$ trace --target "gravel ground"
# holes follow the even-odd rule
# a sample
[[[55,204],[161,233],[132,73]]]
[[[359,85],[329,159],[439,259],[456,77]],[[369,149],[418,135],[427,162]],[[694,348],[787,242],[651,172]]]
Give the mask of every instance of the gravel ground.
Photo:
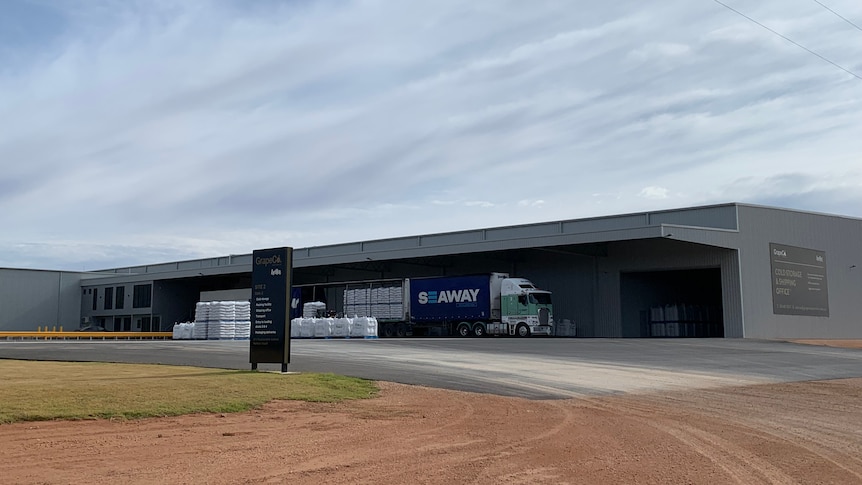
[[[129,421],[62,421],[0,425],[0,474],[3,483],[41,484],[190,483],[229,484],[254,483],[336,484],[471,483],[475,484],[598,483],[738,483],[743,484],[862,483],[862,379],[760,385],[545,401],[451,391],[381,382],[380,398],[334,404],[275,402],[250,412],[234,414],[207,414]]]

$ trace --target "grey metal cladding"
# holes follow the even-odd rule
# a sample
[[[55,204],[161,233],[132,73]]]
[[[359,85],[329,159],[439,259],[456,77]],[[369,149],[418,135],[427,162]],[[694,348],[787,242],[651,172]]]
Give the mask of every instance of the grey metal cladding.
[[[399,238],[379,240],[369,241],[362,243],[362,250],[367,252],[386,251],[393,251],[398,250],[413,249],[419,246],[418,237],[407,237],[405,238]]]
[[[80,285],[81,278],[78,273],[55,271],[0,269],[0,330],[34,331],[40,326],[62,326],[66,329],[78,328],[81,292]]]
[[[609,243],[608,257],[596,259],[596,300],[594,322],[591,336],[602,337],[622,337],[621,302],[621,288],[620,277],[621,273],[650,271],[679,270],[701,268],[720,268],[723,299],[723,310],[725,325],[725,336],[730,337],[740,337],[742,333],[742,324],[739,289],[738,267],[735,256],[735,250],[666,239],[652,239],[637,241],[624,241]]]
[[[201,260],[192,260],[190,261],[183,261],[177,262],[176,266],[176,270],[181,270],[199,269],[205,267],[209,267],[213,264],[206,264]]]
[[[636,227],[648,226],[648,218],[646,214],[629,215],[617,216],[589,219],[562,221],[562,229],[563,233],[570,234],[587,233],[618,230]]]
[[[420,246],[444,246],[480,242],[484,240],[484,235],[482,231],[466,231],[462,232],[448,233],[439,234],[425,235],[420,237]]]
[[[756,206],[740,205],[740,253],[741,283],[744,301],[745,337],[754,338],[859,338],[862,333],[860,304],[862,295],[862,220],[852,218]],[[773,287],[769,243],[794,246],[824,252],[828,263],[828,295],[829,317],[774,314]]]
[[[324,257],[348,255],[358,253],[362,251],[362,243],[357,242],[355,243],[350,243],[334,245],[311,247],[299,251],[295,251],[294,255],[295,259],[304,256],[311,258],[314,257]]]
[[[561,224],[558,222],[553,222],[549,223],[534,224],[523,226],[516,226],[493,228],[485,230],[485,240],[503,240],[508,239],[538,237],[552,235],[557,235],[561,233]]]
[[[721,259],[721,276],[722,298],[724,329],[724,334],[726,338],[740,338],[745,337],[743,310],[742,292],[740,286],[739,250],[730,250],[722,254]]]
[[[152,273],[172,271],[179,269],[179,263],[165,263],[167,264],[150,265],[143,267],[143,271],[130,271],[133,273],[137,272]]]
[[[578,336],[592,336],[595,257],[573,254],[539,252],[525,261],[519,262],[510,273],[528,278],[539,287],[553,292],[554,312],[555,321],[559,322],[564,319],[571,320],[576,324]]]
[[[737,213],[737,205],[723,205],[721,206],[711,206],[687,209],[649,213],[649,222],[651,225],[660,224],[669,224],[727,229],[738,230]]]
[[[252,263],[253,255],[249,253],[250,254],[232,255],[231,258],[231,264],[236,265],[246,265],[250,266]]]
[[[739,231],[732,230],[708,228],[688,226],[664,225],[664,236],[673,239],[713,246],[735,249],[739,247],[740,240]]]

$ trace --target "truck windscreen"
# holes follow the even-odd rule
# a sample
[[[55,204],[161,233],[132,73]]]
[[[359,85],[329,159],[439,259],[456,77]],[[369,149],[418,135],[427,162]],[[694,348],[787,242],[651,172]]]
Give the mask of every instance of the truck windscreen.
[[[551,295],[547,293],[531,293],[529,296],[530,303],[537,304],[551,304]]]

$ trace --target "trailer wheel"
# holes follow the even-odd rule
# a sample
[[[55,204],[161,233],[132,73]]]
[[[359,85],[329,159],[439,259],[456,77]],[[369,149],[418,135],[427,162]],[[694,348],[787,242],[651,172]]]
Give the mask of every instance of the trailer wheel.
[[[463,337],[468,337],[471,333],[469,324],[463,322],[458,325],[456,332],[458,336]]]
[[[405,337],[407,333],[406,325],[404,324],[398,324],[395,330],[397,336],[400,337]]]
[[[522,323],[519,323],[516,329],[516,335],[519,337],[529,337],[531,333],[529,328],[526,324]]]
[[[473,334],[477,337],[483,337],[486,335],[485,330],[485,326],[480,323],[476,323],[473,329]]]
[[[388,323],[383,325],[383,336],[386,337],[393,337],[395,334],[394,324]]]

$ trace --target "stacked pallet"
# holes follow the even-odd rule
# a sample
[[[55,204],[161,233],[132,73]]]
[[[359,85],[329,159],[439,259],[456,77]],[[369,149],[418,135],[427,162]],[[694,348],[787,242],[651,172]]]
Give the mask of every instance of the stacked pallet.
[[[235,302],[212,302],[210,308],[210,315],[207,339],[216,340],[231,340],[235,338],[236,328]]]
[[[235,339],[240,340],[247,340],[250,338],[251,320],[251,305],[249,301],[237,301],[235,304]]]
[[[196,304],[194,325],[191,338],[200,340],[207,339],[210,315],[210,308],[211,306],[210,302],[199,302]]]
[[[175,325],[175,338],[180,339],[185,338],[203,340],[246,340],[250,338],[251,318],[249,301],[214,301],[212,302],[197,302],[195,310],[195,320],[187,326],[180,324]]]
[[[377,338],[378,332],[378,323],[374,317],[357,317],[355,318],[294,318],[290,324],[290,332],[291,338]]]
[[[349,288],[344,290],[344,316],[361,316],[374,317],[381,320],[397,320],[402,319],[404,314],[403,295],[403,288],[399,286],[380,286],[372,287]]]

